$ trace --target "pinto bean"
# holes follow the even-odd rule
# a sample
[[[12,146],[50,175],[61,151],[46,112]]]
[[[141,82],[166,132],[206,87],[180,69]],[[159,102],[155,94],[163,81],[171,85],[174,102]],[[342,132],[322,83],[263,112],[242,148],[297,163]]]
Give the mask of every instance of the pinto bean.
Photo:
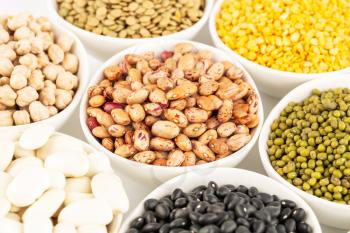
[[[215,139],[216,139],[218,135],[217,131],[213,129],[210,129],[208,130],[199,137],[198,141],[204,144],[208,144],[210,140]]]
[[[191,83],[188,83],[181,85],[174,88],[167,92],[166,97],[168,100],[172,100],[181,99],[188,97],[196,93],[198,88],[197,87],[195,84]]]
[[[185,110],[185,114],[189,122],[194,123],[202,123],[208,120],[209,115],[207,111],[204,110],[199,108],[192,107],[190,108],[186,108]]]
[[[238,134],[249,134],[250,131],[248,127],[244,125],[237,125],[235,133]]]
[[[143,103],[147,99],[149,92],[148,90],[141,88],[143,89],[140,89],[131,93],[127,98],[126,101],[129,104],[139,104]]]
[[[111,136],[116,137],[120,137],[124,135],[126,131],[125,126],[116,124],[112,125],[108,127],[108,132]]]
[[[126,109],[125,109],[126,111],[129,115],[132,121],[136,122],[140,122],[144,119],[146,114],[145,113],[144,108],[139,104],[135,104],[131,105],[128,105]]]
[[[146,116],[144,120],[146,125],[150,127],[156,122],[160,119],[159,118],[149,115],[147,116]]]
[[[136,161],[142,163],[150,164],[151,163],[156,159],[156,156],[154,152],[152,151],[144,151],[140,152],[134,155],[133,158]]]
[[[182,166],[194,166],[196,163],[196,156],[193,152],[189,151],[184,153],[184,158],[185,156],[184,160],[182,164]]]
[[[176,166],[182,166],[180,165],[184,162],[185,158],[184,153],[180,150],[174,150],[170,152],[168,158],[167,162],[167,166],[175,167]]]
[[[184,134],[179,134],[175,139],[175,144],[183,151],[191,151],[192,147],[192,145],[190,139]]]
[[[251,139],[251,135],[243,134],[237,134],[232,136],[227,140],[227,144],[230,150],[235,151],[239,150],[240,149],[248,143]]]
[[[148,104],[144,104],[144,108],[146,112],[147,113],[151,115],[156,117],[161,115],[163,112],[163,110],[160,104],[156,103],[146,103]]]
[[[177,100],[174,100],[170,102],[170,106],[168,107],[179,110],[180,111],[184,110],[187,106],[187,102],[186,99],[181,99]]]
[[[222,106],[223,102],[221,99],[214,95],[209,95],[211,96],[201,96],[197,97],[197,104],[199,108],[209,111],[217,110],[218,109]]]
[[[174,122],[177,126],[182,127],[186,127],[188,125],[188,121],[185,115],[185,114],[180,111],[176,109],[165,109],[164,112],[164,117],[168,120]]]
[[[219,62],[215,62],[212,66],[211,65],[207,72],[207,77],[208,75],[211,79],[216,80],[220,79],[223,75],[225,70],[225,68],[223,64],[224,63]]]
[[[128,89],[123,87],[117,86],[113,92],[112,95],[114,101],[118,103],[126,103],[128,96],[130,96],[132,92],[132,91]]]
[[[206,130],[207,129],[206,124],[202,123],[194,123],[187,126],[187,127],[183,129],[183,134],[184,134],[189,137],[198,137],[203,134]]]
[[[209,118],[206,122],[207,128],[210,129],[216,129],[220,124],[220,123],[217,119],[216,117],[213,117]]]
[[[148,132],[146,130],[138,129],[139,130],[135,130],[134,135],[133,133],[134,145],[135,149],[137,149],[139,151],[144,151],[148,149],[150,144],[150,136]]]
[[[114,109],[111,111],[111,115],[115,123],[119,124],[120,125],[126,125],[130,124],[131,121],[129,115],[125,110],[121,109]]]
[[[197,157],[208,162],[214,161],[215,159],[215,154],[211,151],[209,147],[198,141],[192,141],[192,146],[194,154],[195,153]]]
[[[217,90],[219,86],[219,83],[215,82],[217,81],[209,80],[211,81],[207,81],[200,84],[199,89],[199,94],[201,95],[208,96],[214,94]]]
[[[236,124],[232,122],[227,122],[222,124],[217,128],[217,132],[220,137],[228,137],[230,136],[235,132],[236,128]]]
[[[163,158],[159,159],[155,159],[152,164],[152,165],[159,166],[167,166],[167,160]]]
[[[136,154],[137,150],[135,149],[133,145],[128,144],[124,144],[116,148],[114,153],[122,157],[127,158]]]
[[[152,90],[149,95],[149,98],[150,102],[155,103],[157,103],[165,105],[168,103],[168,100],[167,100],[165,92],[157,88],[153,90]]]
[[[164,138],[169,139],[175,138],[179,133],[180,131],[179,127],[173,122],[171,121],[157,121],[152,125],[152,129],[151,130],[153,134],[153,135]]]
[[[225,81],[227,82],[220,82],[218,91],[216,93],[217,96],[222,99],[229,99],[233,97],[238,93],[241,91],[238,85],[237,84],[230,81]]]
[[[229,148],[227,144],[226,143],[227,138],[219,138],[217,139],[213,139],[209,141],[208,146],[213,152],[220,155],[223,154],[228,154],[229,152]]]
[[[151,139],[150,143],[151,149],[161,151],[170,151],[174,149],[175,147],[175,145],[173,141],[172,140],[159,137],[155,137]]]
[[[222,106],[220,107],[218,111],[217,118],[220,123],[223,123],[229,121],[231,119],[233,112],[233,101],[228,99],[225,99],[223,102]]]
[[[248,115],[249,107],[249,105],[245,103],[241,103],[243,104],[236,104],[233,108],[232,116],[235,118],[240,118],[244,117]]]

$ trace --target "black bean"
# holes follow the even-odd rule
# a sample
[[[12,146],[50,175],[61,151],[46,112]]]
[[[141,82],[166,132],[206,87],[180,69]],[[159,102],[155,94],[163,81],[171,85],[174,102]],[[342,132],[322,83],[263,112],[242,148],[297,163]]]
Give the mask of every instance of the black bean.
[[[244,218],[241,217],[236,219],[236,223],[239,225],[241,225],[245,226],[249,228],[250,226],[250,224],[248,220]]]
[[[188,202],[187,199],[188,198],[183,197],[176,199],[176,201],[174,202],[174,206],[177,208],[181,208],[186,206]]]
[[[190,211],[194,211],[196,207],[201,201],[192,201],[194,202],[189,202],[187,206],[187,209],[188,207]]]
[[[208,189],[212,189],[216,191],[218,187],[218,186],[216,182],[210,181],[208,184]]]
[[[284,225],[280,224],[279,223],[276,227],[277,232],[280,233],[287,233]]]
[[[181,228],[175,228],[171,229],[169,233],[179,233],[183,231],[187,231],[185,229]]]
[[[208,208],[209,204],[208,202],[203,201],[201,202],[200,202],[195,206],[194,211],[200,213],[205,213],[206,209]]]
[[[245,204],[244,206],[246,210],[246,214],[249,216],[256,212],[257,210],[257,208],[253,205],[249,204]]]
[[[225,184],[227,185],[222,185],[226,187],[231,191],[229,192],[232,192],[236,190],[236,187],[234,185],[230,184]]]
[[[292,213],[291,217],[297,222],[300,222],[304,220],[306,218],[306,214],[305,210],[301,208],[296,208],[298,209],[294,209],[292,212]]]
[[[160,229],[159,228],[159,233],[169,233],[171,229],[170,226],[170,224],[166,223],[167,224],[162,225]]]
[[[199,219],[199,217],[202,215],[196,212],[190,212],[189,215],[189,217],[193,222],[198,223]]]
[[[198,220],[199,223],[203,225],[208,224],[212,224],[216,223],[219,219],[219,216],[217,214],[213,213],[208,213],[201,215]]]
[[[174,205],[172,200],[168,197],[165,197],[163,198],[158,202],[166,205],[172,210],[174,207]]]
[[[228,194],[230,193],[230,189],[228,187],[222,186],[218,188],[216,192],[216,194],[219,198],[223,198]]]
[[[252,229],[254,233],[263,233],[265,230],[266,225],[265,224],[262,220],[255,220],[252,224]]]
[[[237,192],[237,196],[242,198],[246,200],[247,201],[251,200],[250,199],[250,197],[246,194],[241,192]]]
[[[274,201],[270,203],[266,206],[272,206],[282,208],[281,202],[279,201]]]
[[[201,227],[200,225],[196,224],[192,224],[190,227],[190,231],[193,233],[198,233]]]
[[[284,199],[286,200],[281,200],[281,204],[283,208],[287,208],[286,207],[293,209],[296,208],[297,205],[296,204],[294,201],[288,200]]]
[[[199,231],[199,233],[220,233],[220,229],[215,225],[209,225],[202,227]]]
[[[268,226],[265,231],[265,233],[278,233],[275,227],[273,226]]]
[[[270,225],[275,226],[279,223],[279,220],[276,218],[272,218],[270,222]]]
[[[241,205],[241,204],[245,203],[245,199],[242,198],[237,196],[234,196],[232,200],[227,204],[227,209],[230,210],[234,210],[237,205]]]
[[[182,228],[186,226],[188,222],[188,220],[184,218],[176,218],[178,219],[174,219],[171,223],[170,221],[170,228]]]
[[[283,209],[282,210],[280,214],[279,219],[281,221],[283,221],[287,219],[291,216],[292,210],[288,207]]]
[[[140,229],[144,226],[145,220],[143,217],[139,217],[135,219],[130,223],[130,227],[133,228]]]
[[[208,203],[212,204],[216,203],[220,201],[214,194],[209,194],[205,195],[204,193],[203,198],[203,200],[208,202]]]
[[[157,217],[161,219],[165,219],[169,217],[170,213],[170,210],[168,206],[164,204],[158,204],[155,209],[155,213]]]
[[[186,218],[188,217],[190,212],[189,209],[190,208],[184,207],[186,208],[176,209],[175,208],[174,217],[175,218]]]
[[[274,201],[280,201],[280,199],[277,195],[273,195],[272,194]]]
[[[247,193],[251,198],[256,196],[259,192],[257,188],[255,187],[250,187],[247,192]]]
[[[180,189],[179,188],[175,189],[172,193],[170,198],[172,198],[170,199],[174,201],[177,200],[179,198],[184,197],[184,192]]]
[[[216,214],[219,216],[219,220],[217,221],[217,225],[220,226],[227,220],[231,219],[232,220],[236,218],[232,217],[230,213],[228,212],[221,212]]]
[[[264,208],[264,205],[263,201],[257,198],[252,198],[250,201],[250,203],[254,206],[259,210],[263,208]]]
[[[234,231],[237,227],[237,225],[235,221],[231,220],[227,220],[223,222],[220,228],[221,232],[224,233],[233,233]]]
[[[220,203],[211,204],[213,205],[208,206],[207,211],[208,212],[215,213],[219,213],[225,211],[225,205],[223,203],[219,202]]]
[[[284,225],[286,229],[287,233],[291,233],[296,231],[296,221],[294,219],[290,218],[286,220],[285,219]]]
[[[158,200],[154,199],[149,199],[144,202],[144,206],[145,210],[154,210],[157,204],[159,203]]]
[[[141,231],[145,233],[154,232],[160,229],[161,225],[162,224],[151,222],[153,223],[148,223],[143,227]]]
[[[205,191],[206,190],[202,190],[200,191],[199,191],[194,194],[197,199],[202,199],[203,195],[203,194]]]
[[[279,206],[280,207],[274,206],[269,206],[271,205],[267,206],[264,209],[268,212],[269,212],[272,218],[274,218],[280,215],[281,211],[281,207]]]
[[[258,198],[262,200],[264,204],[267,204],[273,202],[274,200],[272,195],[265,193],[259,193],[255,196]]]
[[[199,191],[205,190],[208,188],[204,185],[200,185],[200,186],[195,187],[197,188],[192,189],[191,193],[197,193]]]
[[[248,188],[246,186],[240,185],[239,185],[236,190],[237,192],[246,193],[248,192]]]
[[[266,209],[262,209],[260,210],[256,212],[255,212],[254,216],[259,219],[266,222],[267,223],[271,222],[271,217],[270,213],[265,210]]]
[[[304,222],[301,222],[297,224],[297,227],[298,233],[312,233],[312,230],[311,226]]]
[[[251,231],[249,230],[250,229],[244,226],[239,226],[235,231],[235,233],[251,233]]]
[[[199,199],[193,194],[188,194],[187,193],[186,198],[188,201],[188,202],[199,201],[201,200]]]
[[[126,233],[139,233],[138,229],[134,228],[129,228]]]
[[[143,216],[145,220],[146,223],[153,223],[157,222],[157,220],[155,216],[155,213],[152,211],[146,211]]]
[[[235,215],[237,218],[241,217],[245,217],[246,215],[245,209],[243,204],[239,204],[235,206],[234,211]]]

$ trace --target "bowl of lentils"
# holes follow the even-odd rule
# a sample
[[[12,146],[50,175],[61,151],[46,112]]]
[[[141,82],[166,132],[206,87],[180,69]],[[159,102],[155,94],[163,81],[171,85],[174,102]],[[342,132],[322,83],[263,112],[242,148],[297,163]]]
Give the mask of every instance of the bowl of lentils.
[[[259,142],[259,148],[262,162],[268,175],[282,183],[305,199],[315,211],[322,223],[338,228],[349,229],[350,207],[350,169],[349,136],[350,128],[349,124],[350,102],[349,76],[332,77],[332,81],[325,77],[313,80],[296,88],[280,101],[270,113],[263,127]]]
[[[117,52],[138,43],[155,43],[160,40],[169,39],[192,39],[206,23],[213,5],[213,1],[209,0],[182,0],[178,1],[174,0],[139,0],[135,1],[125,0],[80,0],[76,1],[66,0],[49,0],[50,15],[53,19],[78,35],[81,39],[96,55],[107,58],[113,55]]]
[[[151,181],[163,181],[192,169],[206,168],[214,166],[235,166],[248,154],[257,139],[263,120],[263,110],[260,96],[254,83],[244,68],[223,52],[210,46],[190,41],[169,41],[155,44],[138,45],[120,52],[101,66],[92,79],[80,107],[80,120],[83,131],[88,141],[93,145],[109,154],[116,167],[132,175]]]
[[[125,233],[152,232],[197,232],[202,233],[206,232],[215,233],[270,233],[275,232],[314,233],[321,233],[321,229],[317,219],[311,208],[301,198],[279,183],[267,177],[260,174],[240,169],[228,168],[213,168],[203,171],[186,173],[170,180],[158,187],[145,198],[130,214],[121,227],[120,232]]]
[[[300,0],[292,1],[272,1],[218,0],[216,3],[209,19],[209,25],[210,33],[215,45],[219,48],[224,50],[237,59],[251,74],[263,92],[274,97],[281,98],[298,85],[317,77],[326,76],[331,79],[334,75],[350,73],[349,28],[349,4],[343,1],[319,1],[315,0],[307,1]]]

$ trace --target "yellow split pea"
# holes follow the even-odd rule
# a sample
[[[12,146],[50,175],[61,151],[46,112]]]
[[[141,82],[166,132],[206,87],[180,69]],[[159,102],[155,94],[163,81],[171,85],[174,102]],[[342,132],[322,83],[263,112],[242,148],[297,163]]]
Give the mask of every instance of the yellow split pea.
[[[217,32],[222,41],[234,51],[250,60],[267,67],[279,70],[302,73],[317,73],[334,71],[342,69],[350,66],[350,0],[225,0],[222,5],[216,19]]]

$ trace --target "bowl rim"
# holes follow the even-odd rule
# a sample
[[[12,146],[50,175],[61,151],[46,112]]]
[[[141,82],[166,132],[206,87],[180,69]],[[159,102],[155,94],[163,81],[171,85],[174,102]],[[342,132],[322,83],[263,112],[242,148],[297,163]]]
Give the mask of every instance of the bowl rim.
[[[61,24],[73,31],[79,35],[80,34],[86,37],[92,38],[96,40],[103,40],[107,42],[114,43],[140,43],[145,42],[151,40],[153,41],[170,39],[177,36],[184,35],[193,30],[193,28],[202,28],[205,24],[209,17],[212,9],[214,1],[210,0],[205,0],[205,7],[203,13],[203,15],[196,23],[185,29],[168,35],[148,38],[124,38],[101,35],[85,30],[74,25],[70,23],[60,16],[57,11],[57,0],[48,0],[48,8],[51,16]]]
[[[240,178],[242,180],[241,183],[243,185],[252,186],[245,184],[244,180],[244,176],[256,177],[267,181],[273,183],[273,190],[277,189],[282,190],[290,195],[287,199],[299,202],[298,207],[303,208],[308,214],[309,219],[306,222],[312,226],[315,233],[321,233],[321,227],[318,219],[315,213],[308,203],[295,193],[291,193],[289,189],[275,180],[269,177],[259,173],[245,169],[237,168],[219,167],[221,168],[209,168],[204,171],[211,174],[214,173],[225,175],[229,173],[233,175],[239,174],[240,177],[235,179],[237,182]],[[120,228],[120,230],[124,230],[128,228],[128,224],[133,220],[133,218],[139,215],[139,211],[142,210],[143,212],[143,204],[147,199],[154,198],[161,198],[165,192],[158,191],[162,189],[168,193],[168,188],[167,188],[170,183],[174,184],[181,180],[198,176],[201,175],[194,171],[190,172],[187,172],[170,179],[167,181],[161,184],[154,189],[146,196],[136,206],[133,210],[129,212],[128,216],[124,219],[123,223]],[[201,184],[198,182],[194,182],[193,188]],[[266,192],[272,195],[275,193],[271,192]],[[227,181],[226,184],[232,183],[231,181]],[[215,183],[215,179],[210,179],[208,180],[213,180]]]
[[[320,77],[313,80],[300,85],[291,91],[277,103],[266,118],[262,129],[259,137],[258,146],[261,161],[265,170],[269,176],[278,181],[288,188],[293,192],[304,198],[308,201],[324,206],[327,208],[336,208],[342,211],[350,211],[350,205],[337,203],[320,198],[310,194],[304,191],[299,189],[285,180],[285,179],[276,172],[272,166],[267,153],[267,142],[268,136],[271,131],[270,126],[275,119],[279,116],[281,112],[286,106],[290,102],[294,101],[295,93],[297,92],[304,91],[302,92],[308,91],[310,95],[312,89],[319,88],[318,84],[325,84],[330,82],[335,83],[342,83],[346,80],[349,84],[349,78],[347,74],[341,74],[343,75],[338,75],[331,80],[327,77]],[[322,88],[322,90],[326,90],[327,88]],[[337,88],[335,87],[330,87],[328,89],[333,88]],[[343,86],[346,87],[346,84]]]
[[[59,128],[54,122],[61,122],[63,117],[76,109],[79,104],[82,97],[89,82],[90,72],[87,52],[84,46],[80,40],[76,35],[54,21],[49,19],[52,26],[52,30],[54,31],[54,36],[56,36],[58,30],[61,34],[63,32],[70,37],[74,39],[74,45],[76,50],[80,50],[80,55],[73,53],[78,57],[79,63],[78,73],[81,72],[81,75],[76,74],[79,79],[79,83],[78,87],[75,92],[72,100],[67,107],[60,111],[55,115],[48,118],[40,121],[22,125],[0,126],[0,131],[7,130],[22,130],[32,126],[35,126],[43,124],[49,124],[54,126],[56,130]],[[18,14],[18,12],[11,12],[5,15],[9,15]],[[40,15],[32,14],[35,17],[40,17]]]
[[[86,91],[83,96],[80,105],[79,117],[82,130],[86,139],[99,150],[104,152],[112,159],[142,168],[155,168],[161,171],[170,172],[170,171],[183,173],[189,170],[209,168],[214,166],[219,162],[229,161],[234,156],[239,158],[237,164],[241,162],[248,154],[248,153],[255,144],[260,134],[264,119],[264,115],[261,95],[260,94],[255,82],[243,66],[236,60],[223,51],[219,49],[209,45],[198,42],[186,40],[168,40],[149,45],[150,49],[154,47],[159,47],[171,44],[172,46],[178,43],[191,43],[195,48],[198,47],[214,52],[221,55],[226,58],[245,72],[247,82],[251,84],[257,95],[259,100],[258,106],[258,116],[261,120],[258,125],[254,130],[254,133],[250,141],[243,147],[239,150],[219,160],[211,162],[205,164],[181,167],[171,167],[140,163],[138,162],[129,160],[113,153],[101,145],[92,134],[86,124],[86,118],[87,120],[86,112],[88,97]],[[90,80],[88,87],[89,87],[101,80],[101,76],[103,73],[104,68],[108,67],[108,66],[121,60],[123,56],[129,53],[133,53],[138,48],[145,46],[142,44],[138,44],[119,52],[106,61],[99,67]],[[245,156],[242,152],[247,152]]]
[[[215,45],[220,48],[228,52],[239,60],[246,65],[252,66],[259,72],[269,72],[272,79],[281,76],[284,78],[291,77],[295,78],[303,82],[315,79],[316,78],[324,76],[331,76],[346,73],[350,73],[350,66],[343,68],[339,70],[332,71],[319,73],[302,73],[286,71],[274,69],[266,66],[261,65],[242,56],[227,46],[220,38],[217,32],[216,27],[216,17],[220,10],[221,6],[225,0],[217,0],[210,15],[208,25],[209,23],[209,29],[210,35]]]

